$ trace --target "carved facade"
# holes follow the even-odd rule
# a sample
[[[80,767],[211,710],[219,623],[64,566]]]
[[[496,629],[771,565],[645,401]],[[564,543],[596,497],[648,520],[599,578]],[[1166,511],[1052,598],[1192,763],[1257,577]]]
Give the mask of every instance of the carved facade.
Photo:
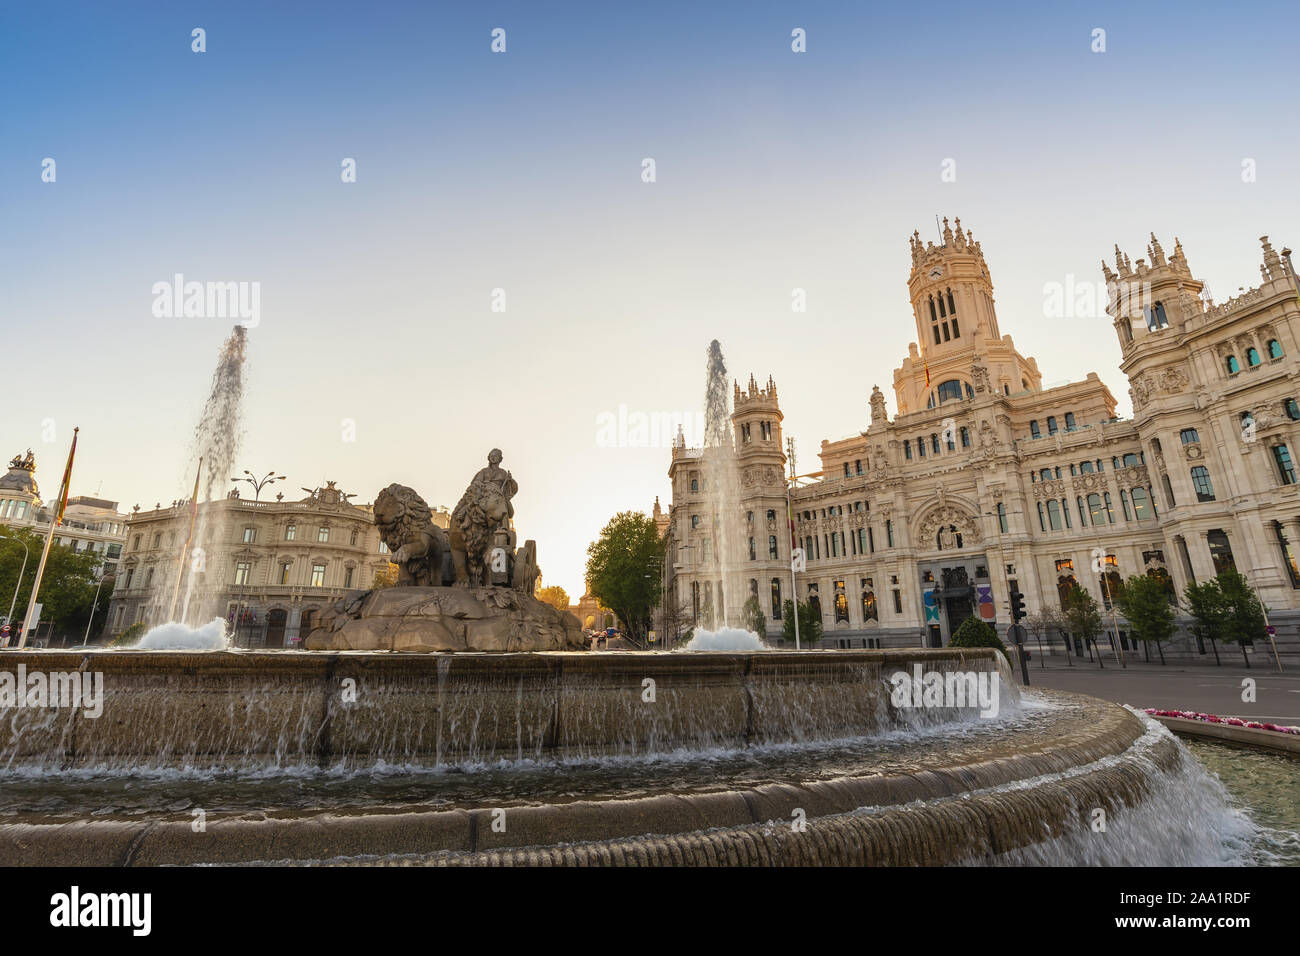
[[[1029,612],[1060,605],[1062,588],[1082,584],[1106,609],[1106,587],[1095,567],[1116,575],[1167,574],[1176,592],[1232,563],[1254,583],[1270,613],[1283,655],[1299,652],[1300,580],[1295,543],[1300,534],[1300,490],[1293,461],[1300,433],[1296,355],[1300,355],[1300,293],[1285,250],[1280,255],[1263,239],[1263,284],[1217,307],[1188,267],[1180,242],[1168,259],[1153,235],[1146,259],[1133,261],[1116,249],[1116,269],[1102,265],[1110,296],[1106,309],[1120,339],[1135,417],[1120,420],[1112,393],[1094,372],[1073,383],[1044,390],[1037,365],[999,331],[989,270],[979,243],[957,223],[937,246],[912,236],[909,290],[918,338],[893,376],[897,414],[890,420],[879,388],[866,397],[868,425],[856,436],[821,443],[819,470],[796,481],[790,492],[793,521],[786,523],[786,461],[776,387],[737,389],[732,419],[743,480],[738,552],[751,557],[719,578],[704,558],[715,549],[699,449],[673,448],[668,586],[707,623],[721,596],[732,622],[749,594],[757,593],[776,637],[782,602],[791,595],[791,547],[803,549],[806,566],[794,576],[799,598],[819,606],[828,646],[942,644],[968,613],[1006,627],[1009,586],[1025,592]],[[1121,645],[1128,644],[1124,620],[1117,619]]]

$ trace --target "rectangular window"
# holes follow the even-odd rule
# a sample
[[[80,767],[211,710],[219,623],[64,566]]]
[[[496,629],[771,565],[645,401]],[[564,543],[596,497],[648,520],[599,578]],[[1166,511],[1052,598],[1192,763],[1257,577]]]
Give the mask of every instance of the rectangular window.
[[[237,585],[248,585],[251,566],[249,562],[238,562],[236,566],[234,583]]]
[[[1285,444],[1274,446],[1272,450],[1282,483],[1288,485],[1295,484],[1297,480],[1293,461]]]
[[[902,611],[901,594],[900,590],[894,589],[892,592],[894,612],[901,615]]]
[[[345,577],[344,588],[352,588],[354,568],[350,567],[345,569]]]
[[[243,531],[243,535],[242,539],[244,543],[253,543],[255,540],[255,529],[252,527],[246,527]],[[157,546],[157,542],[155,542],[155,546]]]
[[[282,562],[280,566],[279,583],[281,585],[287,585],[289,582],[289,575],[291,566],[289,562]]]
[[[1211,502],[1216,500],[1208,471],[1204,466],[1196,466],[1191,469],[1191,475],[1198,502]]]
[[[313,564],[311,578],[311,586],[316,587],[323,587],[325,583],[325,572],[326,568],[324,564]]]
[[[286,530],[286,540],[291,541],[296,539],[296,525],[290,524]]]
[[[322,526],[318,530],[318,542],[325,543],[329,541],[330,533],[330,528]]]
[[[1007,533],[1008,529],[1007,514],[1005,504],[999,503],[997,506],[997,514],[1001,533]]]
[[[887,541],[887,547],[892,548],[894,547],[894,537],[892,524],[892,520],[886,520],[885,526]]]

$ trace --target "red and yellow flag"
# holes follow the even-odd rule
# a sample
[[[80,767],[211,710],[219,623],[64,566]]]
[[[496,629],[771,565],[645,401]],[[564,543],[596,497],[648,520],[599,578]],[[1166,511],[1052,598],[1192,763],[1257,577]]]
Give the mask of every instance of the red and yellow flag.
[[[63,482],[61,487],[59,503],[55,519],[55,526],[61,525],[64,515],[69,495],[70,479],[76,447],[78,428],[74,430],[74,438],[70,450],[63,478]]]

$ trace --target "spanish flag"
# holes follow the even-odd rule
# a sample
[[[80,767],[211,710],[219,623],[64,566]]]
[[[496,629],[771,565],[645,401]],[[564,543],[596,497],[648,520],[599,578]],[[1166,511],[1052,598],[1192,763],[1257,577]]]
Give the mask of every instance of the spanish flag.
[[[925,374],[925,384],[927,388],[931,385],[931,380],[930,373],[928,367],[928,362],[923,355],[923,359]]]
[[[74,431],[74,438],[70,450],[61,486],[59,503],[55,519],[55,526],[61,525],[65,512],[69,494],[70,480],[79,429],[77,427]]]

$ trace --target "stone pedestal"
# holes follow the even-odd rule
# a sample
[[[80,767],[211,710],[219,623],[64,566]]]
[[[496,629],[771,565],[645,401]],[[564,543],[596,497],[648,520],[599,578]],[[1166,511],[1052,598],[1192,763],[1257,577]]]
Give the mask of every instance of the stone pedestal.
[[[317,627],[304,639],[307,650],[381,650],[426,652],[451,651],[552,651],[586,649],[588,642],[576,617],[512,588],[402,587],[370,591],[338,602],[321,614]]]

